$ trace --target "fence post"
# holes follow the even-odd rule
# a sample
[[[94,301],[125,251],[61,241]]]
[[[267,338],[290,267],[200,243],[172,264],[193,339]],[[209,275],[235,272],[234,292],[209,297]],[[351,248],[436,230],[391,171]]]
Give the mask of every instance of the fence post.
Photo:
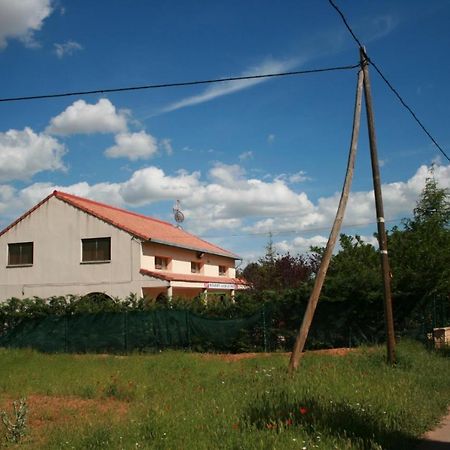
[[[266,309],[266,305],[264,303],[262,310],[263,328],[263,332],[264,348],[264,352],[268,352],[267,337],[266,318],[266,314],[265,313]]]
[[[187,339],[189,351],[190,350],[192,350],[191,347],[191,325],[190,314],[191,314],[189,310],[185,310],[186,318]]]
[[[68,353],[68,314],[64,315],[64,352],[67,353]]]
[[[128,354],[128,318],[127,316],[128,312],[126,311],[122,314],[124,314],[124,327],[123,325],[124,331],[124,348],[125,354]]]

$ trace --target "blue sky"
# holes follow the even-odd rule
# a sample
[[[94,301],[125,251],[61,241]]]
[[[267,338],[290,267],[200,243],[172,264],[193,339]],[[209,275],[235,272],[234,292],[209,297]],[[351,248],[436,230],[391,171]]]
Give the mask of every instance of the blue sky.
[[[56,188],[61,190],[172,221],[172,206],[178,198],[185,216],[184,228],[243,256],[247,261],[262,254],[270,231],[278,251],[302,252],[325,241],[336,209],[348,153],[357,70],[254,81],[0,104],[0,228],[5,226]],[[134,1],[0,0],[0,97],[9,97],[182,81],[355,64],[358,60],[358,49],[327,0],[274,1]],[[449,103],[450,99],[448,50],[450,46],[450,0],[368,1],[341,1],[337,2],[373,58],[449,154],[450,150]],[[436,176],[443,187],[450,187],[450,167],[372,69],[371,76],[387,225],[393,225],[410,214],[427,175],[427,166],[434,162]],[[343,232],[362,234],[370,241],[375,230],[372,186],[366,126],[363,120],[355,176]]]

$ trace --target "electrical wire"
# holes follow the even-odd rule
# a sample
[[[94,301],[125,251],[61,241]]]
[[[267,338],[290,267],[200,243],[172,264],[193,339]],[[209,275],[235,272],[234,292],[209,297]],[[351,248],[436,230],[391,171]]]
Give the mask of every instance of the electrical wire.
[[[359,64],[341,66],[294,71],[254,75],[229,77],[225,78],[212,79],[181,82],[154,84],[116,88],[91,90],[71,92],[38,95],[15,97],[0,98],[0,102],[12,102],[32,100],[58,98],[63,97],[88,95],[130,91],[176,87],[189,86],[207,84],[259,79],[280,77],[310,74],[354,69],[360,66]]]
[[[302,234],[313,232],[329,231],[331,227],[317,227],[315,228],[308,228],[300,230],[296,229],[287,230],[279,231],[267,231],[243,233],[232,234],[222,235],[201,235],[200,238],[205,239],[239,237],[250,237],[267,236],[269,233],[273,236],[280,236],[293,234],[297,235]],[[350,224],[346,224],[342,226],[343,229],[347,229],[357,227],[362,227],[372,225],[376,225],[377,222],[370,221],[372,222],[363,222]],[[385,223],[392,223],[399,222],[403,220],[403,218],[397,218],[395,219],[386,220]]]
[[[337,12],[340,16],[345,26],[351,35],[358,46],[362,51],[368,63],[372,65],[377,73],[378,73],[385,83],[394,94],[400,102],[407,110],[411,115],[416,122],[426,134],[433,143],[446,159],[450,162],[450,158],[442,147],[431,134],[409,105],[407,104],[401,96],[398,91],[386,77],[381,70],[375,63],[367,54],[361,42],[355,34],[350,26],[347,21],[343,13],[334,2],[333,0],[328,0],[331,5]]]

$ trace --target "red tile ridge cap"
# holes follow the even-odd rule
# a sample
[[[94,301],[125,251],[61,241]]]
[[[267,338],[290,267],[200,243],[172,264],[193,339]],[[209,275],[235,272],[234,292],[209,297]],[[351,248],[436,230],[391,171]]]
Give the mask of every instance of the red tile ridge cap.
[[[131,211],[81,197],[56,190],[53,193],[57,198],[91,214],[133,235],[141,238],[147,240],[148,237],[133,230],[121,224],[103,216],[97,212],[78,204],[74,204],[71,200],[77,200],[104,207],[117,211],[166,225],[170,226],[171,228],[178,229],[177,227],[170,223],[165,221]],[[215,244],[213,244],[195,235],[184,230],[181,230],[185,233],[208,245],[212,245],[223,252],[224,256],[234,257],[237,259],[241,259],[239,256]],[[169,240],[168,244],[174,245]],[[208,253],[208,252],[205,248],[203,252]]]
[[[140,217],[161,222],[155,219],[129,211],[118,208],[105,204],[69,194],[64,193],[60,191],[55,191],[55,197],[64,202],[101,220],[122,230],[127,232],[132,235],[140,238],[144,240],[149,238],[145,235],[140,233],[127,227],[122,224],[104,216],[96,211],[85,206],[77,203],[72,199],[76,198],[75,199],[83,201],[119,211]]]
[[[54,191],[26,212],[0,232],[0,237],[11,229],[48,201],[51,197],[55,197],[74,207],[92,215],[103,221],[144,240],[149,240],[148,236],[140,233],[127,227],[122,224],[108,218],[89,208],[84,205],[80,205],[77,201],[85,202],[89,204],[96,205],[124,213],[169,226],[175,229],[179,229],[168,222],[148,216],[123,209],[106,204],[56,190]],[[182,229],[183,232],[208,245],[214,247],[223,252],[223,256],[234,257],[241,260],[237,255],[217,245],[204,240]],[[214,254],[214,252],[199,248],[198,250]],[[168,241],[167,244],[173,245],[175,244]]]
[[[96,201],[64,192],[55,190],[53,193],[56,197],[62,200],[67,200],[70,202],[71,199],[78,200],[103,207],[113,210],[136,216],[141,218],[150,220],[167,225],[171,226],[172,228],[176,228],[174,225],[168,222],[145,215],[121,208]],[[76,206],[81,209],[84,209],[83,206],[77,205]]]

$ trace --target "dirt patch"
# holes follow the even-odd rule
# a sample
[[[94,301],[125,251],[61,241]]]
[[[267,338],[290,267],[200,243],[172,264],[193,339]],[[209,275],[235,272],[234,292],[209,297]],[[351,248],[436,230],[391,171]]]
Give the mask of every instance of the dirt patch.
[[[357,349],[355,348],[337,348],[333,349],[327,349],[311,351],[305,352],[308,354],[323,354],[339,356],[344,356],[351,352],[355,351]]]
[[[66,396],[57,397],[32,394],[27,399],[30,413],[29,422],[32,428],[44,425],[49,422],[61,422],[69,420],[75,417],[81,418],[90,416],[111,414],[115,417],[119,418],[124,416],[128,411],[129,405],[125,402],[112,399],[83,399],[78,397]]]
[[[220,360],[228,362],[234,362],[246,359],[250,359],[258,357],[269,357],[273,355],[272,353],[250,353],[228,354],[220,354],[207,353],[203,354],[199,354],[200,358],[208,360]]]
[[[119,420],[124,418],[128,412],[129,408],[129,403],[113,399],[85,399],[73,396],[50,396],[35,394],[31,394],[26,397],[26,401],[28,406],[28,427],[29,433],[26,440],[38,443],[45,442],[46,436],[45,431],[51,428],[71,424],[82,423],[90,420],[94,418],[99,419],[104,417],[111,421]],[[0,410],[12,413],[12,403],[14,399],[10,398],[1,398],[0,403]]]
[[[280,353],[250,353],[228,354],[202,354],[199,356],[203,359],[212,360],[220,360],[228,362],[235,362],[246,359],[270,357],[276,355],[281,355],[286,357],[290,357],[291,353],[289,352],[284,352]],[[344,356],[351,352],[357,350],[353,348],[337,348],[335,349],[328,349],[311,351],[307,351],[306,354],[325,354],[339,356]]]

